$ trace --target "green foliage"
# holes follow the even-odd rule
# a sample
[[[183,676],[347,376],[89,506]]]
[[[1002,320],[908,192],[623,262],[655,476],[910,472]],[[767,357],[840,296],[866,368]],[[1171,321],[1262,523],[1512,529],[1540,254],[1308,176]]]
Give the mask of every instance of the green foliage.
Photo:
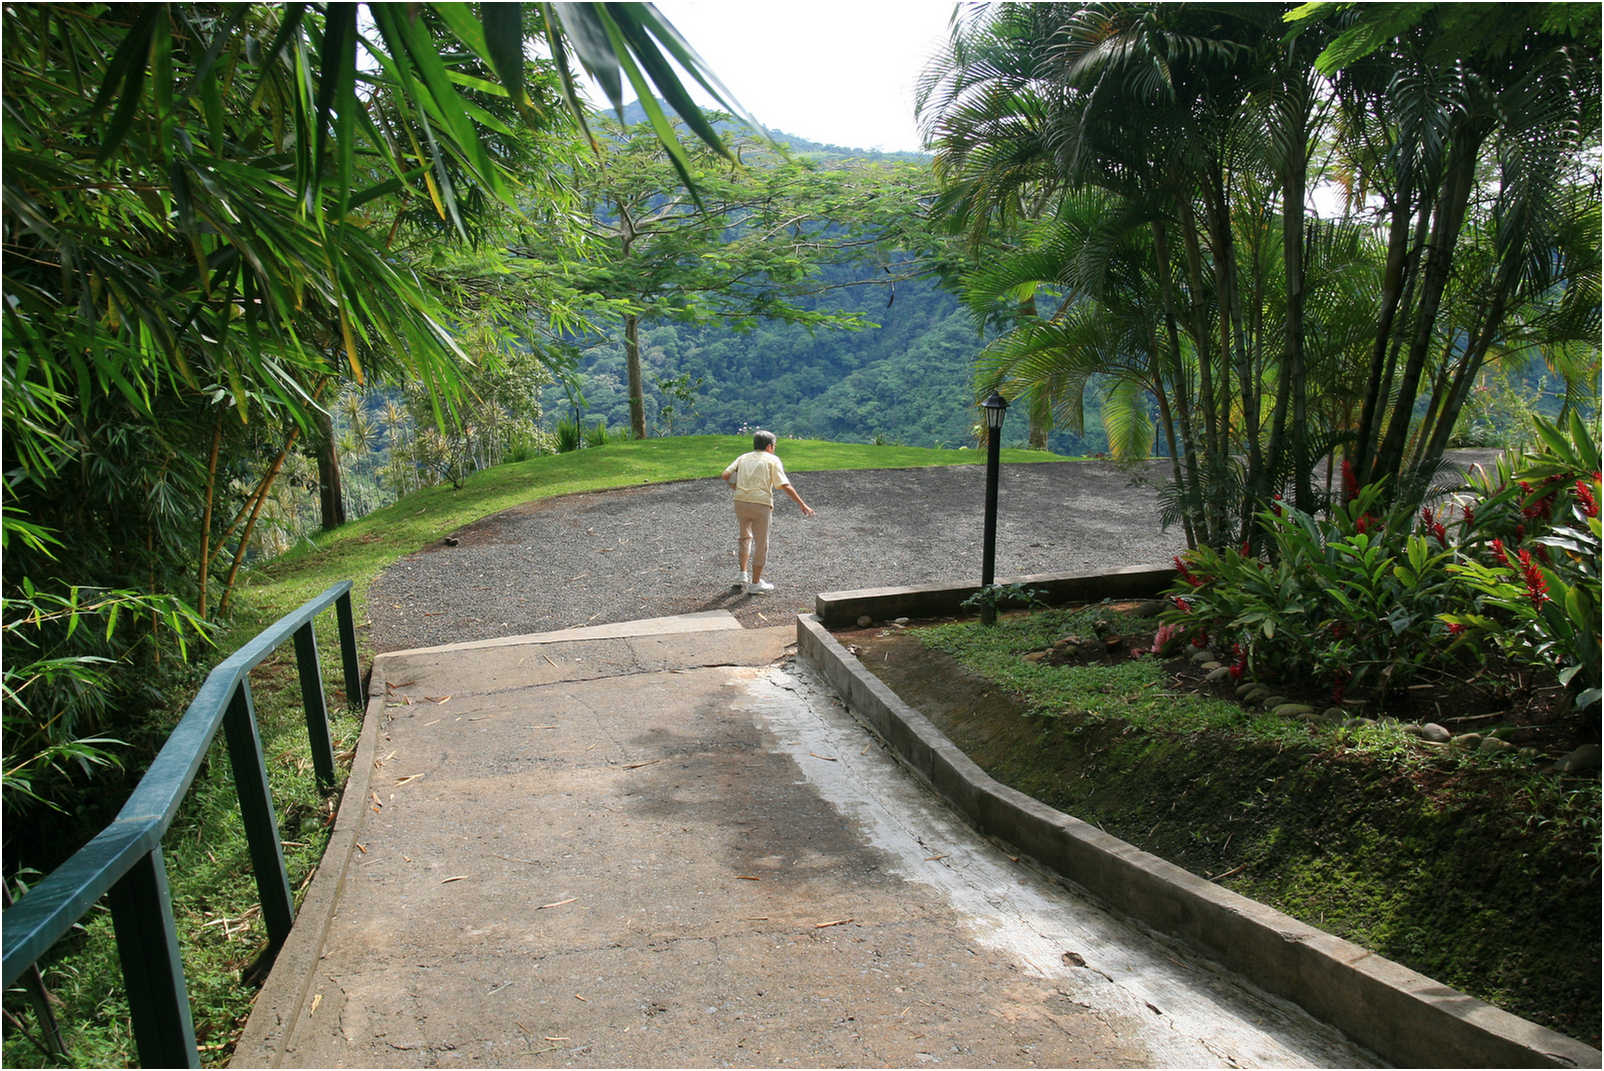
[[[1383,488],[1373,485],[1360,491],[1328,521],[1279,503],[1258,516],[1268,561],[1241,547],[1220,552],[1203,546],[1187,555],[1162,620],[1188,639],[1234,655],[1237,672],[1264,681],[1294,682],[1319,681],[1331,687],[1337,700],[1349,689],[1367,689],[1383,694],[1406,687],[1424,666],[1432,665],[1446,646],[1447,630],[1436,616],[1452,603],[1447,567],[1453,554],[1412,530],[1405,518],[1378,519]]]
[[[952,270],[977,321],[1009,329],[984,354],[979,375],[1042,415],[1075,423],[1092,375],[1105,375],[1104,418],[1114,453],[1142,452],[1153,427],[1177,461],[1169,504],[1192,544],[1230,545],[1252,535],[1255,514],[1283,487],[1306,514],[1325,507],[1313,484],[1320,461],[1342,448],[1368,484],[1383,484],[1405,510],[1417,507],[1484,369],[1543,361],[1566,381],[1564,406],[1596,404],[1599,324],[1598,245],[1599,29],[1562,5],[1525,5],[1505,19],[1478,5],[1308,5],[1289,35],[1276,5],[1096,4],[997,4],[953,25],[951,43],[920,80],[920,112],[943,182],[937,213],[968,239],[968,270]],[[1315,213],[1309,191],[1324,183],[1351,191],[1346,211]]]
[[[611,438],[605,420],[598,420],[594,425],[584,432],[584,446],[589,447],[598,447],[607,445]]]
[[[1044,604],[1045,589],[1033,588],[1024,583],[993,584],[980,589],[959,604],[964,610],[993,613],[1000,608],[1025,608]]]
[[[118,628],[120,619],[136,617],[157,623],[167,632],[180,659],[186,658],[190,641],[208,637],[208,627],[177,598],[72,587],[64,595],[38,590],[24,577],[17,596],[0,599],[4,633],[3,730],[5,742],[3,797],[7,814],[26,815],[34,803],[66,813],[68,800],[82,788],[73,782],[73,774],[89,775],[95,767],[120,766],[120,758],[110,749],[127,746],[124,741],[93,734],[110,722],[114,697],[109,670],[118,663],[132,664],[149,656],[149,642],[142,638],[130,643],[128,630]]]
[[[1567,433],[1539,418],[1540,450],[1516,462],[1500,461],[1501,480],[1485,482],[1482,497],[1422,509],[1418,519],[1400,511],[1384,513],[1382,487],[1358,488],[1329,521],[1278,502],[1258,516],[1262,558],[1248,546],[1220,551],[1203,546],[1185,555],[1164,616],[1166,641],[1185,639],[1232,654],[1236,675],[1290,683],[1316,681],[1331,687],[1335,699],[1360,688],[1383,696],[1405,687],[1425,670],[1486,663],[1488,651],[1568,686],[1579,708],[1599,701],[1600,534],[1597,441],[1581,418],[1573,415]]]
[[[562,453],[567,453],[580,449],[583,444],[583,433],[580,425],[577,421],[567,420],[561,420],[556,424],[555,432],[557,443],[557,452]]]
[[[1600,457],[1598,439],[1575,413],[1565,430],[1538,418],[1539,449],[1520,457],[1500,486],[1476,507],[1484,532],[1501,528],[1517,508],[1520,519],[1508,544],[1493,534],[1448,570],[1464,584],[1471,608],[1440,615],[1465,649],[1478,654],[1490,648],[1541,671],[1556,671],[1581,711],[1600,702],[1600,642],[1601,580]]]

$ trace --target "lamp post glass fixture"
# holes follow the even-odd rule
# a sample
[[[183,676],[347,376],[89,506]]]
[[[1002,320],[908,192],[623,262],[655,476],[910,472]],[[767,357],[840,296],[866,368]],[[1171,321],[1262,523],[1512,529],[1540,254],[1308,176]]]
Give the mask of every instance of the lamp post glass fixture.
[[[1000,448],[1002,429],[1008,403],[995,389],[980,405],[988,432],[987,474],[983,541],[982,590],[993,587]],[[982,599],[982,623],[990,624],[995,622],[995,603],[989,599]]]

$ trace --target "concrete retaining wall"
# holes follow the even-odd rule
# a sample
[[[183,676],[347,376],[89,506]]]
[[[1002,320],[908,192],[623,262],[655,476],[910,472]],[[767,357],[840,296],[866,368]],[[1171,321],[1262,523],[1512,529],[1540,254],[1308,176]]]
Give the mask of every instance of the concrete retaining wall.
[[[929,617],[962,613],[961,603],[980,590],[980,585],[960,587],[928,586],[875,588],[817,594],[815,616],[828,628],[850,625],[864,614],[878,620],[899,617]],[[1139,598],[1155,596],[1170,584],[1176,572],[1169,568],[1134,567],[1107,573],[1070,575],[1036,574],[997,579],[998,585],[1020,584],[1043,592],[1042,600],[1050,605],[1096,601],[1106,598]]]
[[[886,740],[897,756],[982,832],[1006,841],[1138,921],[1193,945],[1270,993],[1289,999],[1386,1059],[1404,1066],[1451,1067],[1602,1066],[1600,1051],[1508,1013],[1201,878],[995,781],[844,649],[827,630],[825,621],[852,622],[864,614],[876,620],[951,612],[976,589],[905,588],[832,593],[818,596],[820,614],[798,617],[799,653],[826,675],[851,710]],[[1150,596],[1169,582],[1170,570],[1131,570],[1099,577],[1028,578],[1032,585],[1058,591],[1096,591],[1089,598]]]

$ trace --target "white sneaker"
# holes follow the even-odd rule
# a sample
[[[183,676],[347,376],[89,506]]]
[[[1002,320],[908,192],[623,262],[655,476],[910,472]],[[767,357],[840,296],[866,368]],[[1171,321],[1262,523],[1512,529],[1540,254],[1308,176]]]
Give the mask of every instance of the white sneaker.
[[[738,586],[743,587],[750,583],[750,574],[744,571],[738,574],[738,577],[732,582],[734,586]]]
[[[745,589],[748,594],[766,594],[774,590],[774,585],[766,580],[759,580],[759,581],[747,583]]]

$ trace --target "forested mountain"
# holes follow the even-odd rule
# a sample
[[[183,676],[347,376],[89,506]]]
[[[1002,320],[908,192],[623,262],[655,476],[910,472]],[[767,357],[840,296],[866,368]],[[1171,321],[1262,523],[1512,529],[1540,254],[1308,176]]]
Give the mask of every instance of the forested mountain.
[[[641,325],[641,340],[648,423],[651,434],[735,433],[744,426],[769,427],[781,435],[952,448],[974,444],[973,360],[985,342],[969,314],[932,277],[892,280],[880,262],[867,254],[861,262],[828,268],[819,278],[815,307],[856,315],[875,326],[849,331],[761,321],[749,330],[661,321]],[[627,429],[629,418],[623,346],[617,340],[593,341],[580,355],[578,383],[581,408],[560,384],[546,389],[542,399],[548,416]],[[794,156],[832,168],[918,157],[844,149],[776,133]],[[1085,437],[1056,431],[1049,446],[1059,452],[1084,453],[1105,450],[1106,442],[1091,399]],[[1006,438],[1011,445],[1024,442],[1027,423],[1022,417],[1009,422]],[[639,121],[638,113],[626,110],[625,123]]]

